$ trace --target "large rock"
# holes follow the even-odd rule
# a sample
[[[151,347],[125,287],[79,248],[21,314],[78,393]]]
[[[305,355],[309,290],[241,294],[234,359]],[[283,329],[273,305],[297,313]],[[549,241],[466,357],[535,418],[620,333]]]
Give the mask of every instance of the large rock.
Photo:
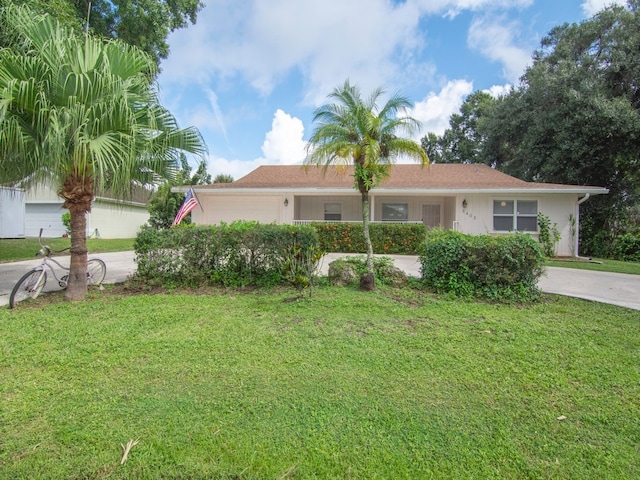
[[[406,273],[392,264],[385,264],[379,267],[377,271],[379,277],[386,284],[390,284],[394,286],[398,287],[406,285],[408,281]]]
[[[356,264],[357,260],[349,259],[339,259],[329,263],[328,276],[330,284],[339,286],[360,284],[361,289],[369,290],[375,288],[375,281],[365,275],[361,279]],[[376,278],[385,284],[400,287],[407,285],[408,281],[406,273],[402,270],[396,267],[390,260],[384,261],[376,259],[375,264]],[[360,270],[364,269],[364,260],[361,260]]]
[[[335,260],[329,264],[328,274],[328,278],[331,285],[343,286],[352,284],[358,280],[358,274],[354,265],[342,260]]]

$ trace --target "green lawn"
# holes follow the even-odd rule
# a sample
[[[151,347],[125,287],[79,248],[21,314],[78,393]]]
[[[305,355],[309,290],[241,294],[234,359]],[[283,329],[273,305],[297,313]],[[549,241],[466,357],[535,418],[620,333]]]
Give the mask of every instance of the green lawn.
[[[369,294],[346,288],[319,286],[311,299],[292,301],[293,291],[209,292],[189,294],[121,296],[112,288],[91,292],[90,302],[65,304],[60,294],[48,295],[16,310],[0,309],[0,478],[109,478],[113,479],[198,478],[270,479],[289,478],[481,478],[636,479],[640,468],[640,312],[568,298],[549,297],[534,306],[509,306],[449,300],[409,290],[381,290]],[[122,448],[130,439],[139,441],[121,466]]]
[[[594,259],[594,262],[577,261],[569,260],[551,260],[547,261],[547,266],[582,269],[589,270],[640,275],[640,262],[627,262],[605,259]]]
[[[37,238],[27,238],[25,239],[0,239],[0,262],[8,262],[33,259],[40,248]],[[89,252],[93,254],[98,253],[113,252],[133,250],[134,239],[87,239],[87,245]],[[48,238],[43,240],[43,243],[47,244],[54,250],[60,250],[70,247],[70,238]]]

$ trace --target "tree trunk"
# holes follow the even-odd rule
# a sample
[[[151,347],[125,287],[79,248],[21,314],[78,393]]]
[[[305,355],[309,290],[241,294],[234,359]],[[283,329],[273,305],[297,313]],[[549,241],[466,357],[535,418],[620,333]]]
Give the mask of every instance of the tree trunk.
[[[366,266],[367,270],[360,280],[360,288],[363,290],[371,291],[375,289],[374,263],[373,258],[373,250],[369,230],[370,210],[368,190],[361,191],[362,201],[363,227],[363,232],[367,251]]]
[[[91,206],[93,198],[93,182],[89,175],[71,175],[66,178],[62,187],[57,194],[65,200],[63,207],[68,209],[70,213],[71,239],[71,256],[69,278],[67,289],[65,293],[65,299],[72,301],[82,300],[87,294],[87,258],[86,235],[86,214],[91,211]]]
[[[87,290],[87,260],[86,233],[86,214],[83,208],[76,207],[70,208],[71,220],[71,259],[68,285],[65,294],[65,299],[72,301],[82,300],[86,296]]]

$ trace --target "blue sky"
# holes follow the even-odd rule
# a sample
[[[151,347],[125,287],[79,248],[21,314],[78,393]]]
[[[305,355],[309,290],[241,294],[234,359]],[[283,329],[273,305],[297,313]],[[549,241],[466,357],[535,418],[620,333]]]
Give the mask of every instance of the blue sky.
[[[416,140],[428,132],[442,133],[447,126],[450,115],[457,112],[467,95],[480,89],[498,94],[517,83],[542,38],[555,26],[584,20],[610,3],[626,3],[622,0],[205,0],[206,6],[199,14],[197,24],[174,33],[170,38],[170,56],[162,63],[159,84],[161,101],[177,118],[181,127],[194,126],[200,130],[209,148],[208,169],[212,175],[229,174],[238,179],[260,165],[302,163],[306,142],[313,129],[313,110],[327,102],[327,94],[347,79],[360,87],[365,96],[378,86],[391,93],[401,92],[415,104],[411,114],[422,122],[422,129]]]

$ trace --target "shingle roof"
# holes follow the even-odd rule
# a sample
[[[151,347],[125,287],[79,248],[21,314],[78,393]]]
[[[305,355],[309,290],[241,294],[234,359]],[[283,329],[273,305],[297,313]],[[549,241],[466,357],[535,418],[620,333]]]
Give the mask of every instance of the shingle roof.
[[[154,195],[154,192],[141,186],[134,185],[132,186],[129,194],[122,198],[122,195],[118,195],[110,190],[99,192],[96,196],[96,198],[108,201],[114,201],[120,203],[125,203],[129,202],[143,204],[147,204]]]
[[[577,188],[576,186],[527,182],[508,175],[482,164],[434,164],[424,167],[417,164],[397,164],[392,166],[390,176],[377,188],[386,189],[476,190],[499,189],[558,189]],[[353,189],[353,166],[347,166],[341,175],[335,166],[328,167],[326,171],[319,167],[305,167],[298,165],[268,165],[259,167],[233,183],[209,185],[203,188],[261,188],[290,188],[338,188]]]

